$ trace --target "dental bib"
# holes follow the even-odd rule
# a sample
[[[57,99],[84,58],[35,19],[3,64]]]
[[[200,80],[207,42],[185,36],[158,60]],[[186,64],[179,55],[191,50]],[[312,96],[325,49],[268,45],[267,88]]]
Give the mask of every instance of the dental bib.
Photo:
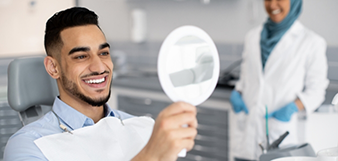
[[[82,128],[72,131],[73,135],[67,132],[45,136],[34,141],[35,143],[49,161],[106,161],[110,160],[129,161],[141,151],[148,141],[152,132],[154,124],[154,120],[148,117],[136,117],[123,120],[123,124],[117,117],[107,117],[102,119],[94,125]]]

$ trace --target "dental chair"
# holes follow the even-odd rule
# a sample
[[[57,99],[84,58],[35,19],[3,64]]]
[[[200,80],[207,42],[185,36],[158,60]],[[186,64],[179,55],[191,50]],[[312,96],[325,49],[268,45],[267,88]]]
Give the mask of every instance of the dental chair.
[[[55,97],[58,96],[58,90],[57,85],[55,80],[49,76],[45,69],[44,64],[44,57],[27,57],[25,58],[19,58],[14,60],[9,64],[8,71],[8,88],[7,92],[8,102],[11,108],[19,113],[19,116],[23,126],[24,126],[40,118],[46,113],[51,110]]]

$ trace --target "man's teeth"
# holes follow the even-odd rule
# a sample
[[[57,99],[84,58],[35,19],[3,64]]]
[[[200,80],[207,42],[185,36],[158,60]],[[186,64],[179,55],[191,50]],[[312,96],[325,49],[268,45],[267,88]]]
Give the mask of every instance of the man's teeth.
[[[105,78],[102,78],[100,79],[87,80],[84,82],[91,84],[96,83],[97,84],[101,83],[105,81]]]
[[[275,15],[280,13],[282,11],[279,9],[275,9],[277,10],[273,10],[272,13],[273,14]]]

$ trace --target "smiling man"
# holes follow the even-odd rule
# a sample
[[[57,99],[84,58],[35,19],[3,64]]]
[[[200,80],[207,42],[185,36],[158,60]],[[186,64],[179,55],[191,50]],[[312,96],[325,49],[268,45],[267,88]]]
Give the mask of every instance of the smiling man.
[[[97,15],[93,12],[85,8],[74,7],[55,14],[47,21],[45,37],[45,47],[47,55],[44,61],[45,67],[48,74],[57,81],[59,91],[60,95],[55,100],[52,111],[48,113],[40,119],[24,127],[14,134],[9,140],[6,146],[4,157],[4,161],[33,160],[48,160],[34,142],[36,140],[54,134],[59,134],[65,131],[71,131],[94,125],[102,119],[109,117],[117,117],[123,120],[135,117],[123,112],[112,109],[106,104],[110,96],[113,67],[109,50],[110,46],[107,42],[104,34],[98,25]],[[176,160],[179,152],[185,148],[189,150],[194,146],[194,139],[197,133],[196,107],[183,102],[177,102],[169,106],[162,111],[157,118],[150,138],[148,142],[144,147],[132,160],[145,160],[149,161],[164,160]],[[103,149],[109,153],[115,153],[109,149]],[[64,130],[59,127],[60,124],[65,125]],[[181,126],[187,124],[187,129]],[[106,158],[109,160],[114,160],[114,158]],[[63,152],[58,152],[61,156]],[[100,147],[92,147],[96,149]]]
[[[60,34],[61,39],[63,46],[61,49],[61,57],[54,60],[53,52],[45,58],[45,64],[47,72],[55,79],[56,79],[59,85],[60,99],[65,103],[85,115],[92,118],[95,123],[102,118],[104,113],[104,108],[96,108],[104,105],[108,101],[110,94],[110,86],[113,70],[113,65],[109,53],[109,44],[106,42],[105,37],[100,29],[95,25],[83,25],[64,29]],[[47,54],[48,52],[48,38],[46,33],[46,42]]]

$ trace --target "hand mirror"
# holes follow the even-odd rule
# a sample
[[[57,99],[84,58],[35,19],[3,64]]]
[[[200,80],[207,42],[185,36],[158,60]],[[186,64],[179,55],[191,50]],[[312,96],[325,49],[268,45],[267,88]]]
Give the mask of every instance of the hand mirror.
[[[158,59],[158,74],[161,85],[164,91],[173,102],[182,101],[189,103],[196,106],[207,100],[214,90],[218,80],[220,68],[218,52],[214,43],[208,34],[200,28],[193,26],[183,26],[176,29],[169,34],[164,41],[161,47]]]
[[[161,86],[166,94],[173,102],[182,101],[189,103],[195,106],[199,105],[209,98],[212,93],[213,92],[218,80],[220,68],[218,53],[215,44],[207,33],[198,27],[192,26],[182,26],[171,32],[164,41],[161,47],[158,59],[158,74]],[[186,153],[186,149],[184,149],[177,155],[180,157],[185,157]]]

